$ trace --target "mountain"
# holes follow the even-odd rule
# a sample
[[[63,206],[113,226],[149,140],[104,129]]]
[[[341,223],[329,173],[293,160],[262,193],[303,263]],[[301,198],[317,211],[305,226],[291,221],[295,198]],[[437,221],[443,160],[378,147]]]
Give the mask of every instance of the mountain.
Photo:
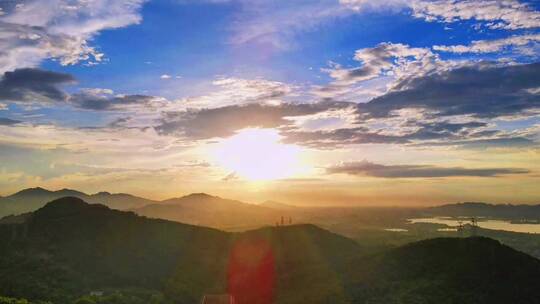
[[[135,196],[130,194],[120,193],[98,192],[98,193],[91,195],[88,199],[89,202],[99,203],[107,206],[114,209],[124,210],[136,208],[146,205],[156,203],[156,201],[143,198]]]
[[[0,197],[0,217],[8,215],[15,215],[33,211],[44,206],[48,202],[63,197],[71,196],[80,198],[88,202],[103,204],[115,209],[127,209],[136,208],[148,204],[156,203],[154,201],[126,194],[113,194],[106,192],[102,192],[91,195],[78,191],[69,189],[64,189],[56,191],[52,191],[38,187],[25,189],[6,197]]]
[[[233,200],[226,199],[202,193],[195,193],[183,197],[166,200],[156,204],[147,205],[140,208],[132,209],[137,214],[153,218],[158,218],[185,223],[205,226],[229,230],[242,230],[260,227],[267,225],[273,225],[280,220],[282,213],[276,210],[256,205]]]
[[[204,294],[233,294],[239,303],[281,304],[306,303],[490,303],[540,303],[540,261],[488,238],[447,238],[422,241],[375,254],[364,254],[362,246],[351,240],[311,225],[268,227],[240,233],[229,233],[213,229],[142,217],[130,212],[114,210],[102,205],[88,204],[78,198],[66,197],[52,202],[19,220],[0,224],[0,295],[31,300],[49,300],[57,304],[76,303],[197,303]]]
[[[347,280],[349,289],[354,290],[353,299],[363,299],[357,303],[526,303],[540,303],[538,296],[540,284],[540,260],[503,245],[492,239],[477,237],[475,238],[446,238],[432,239],[409,244],[373,257],[358,259]]]
[[[94,290],[148,290],[162,293],[177,303],[196,303],[204,293],[222,293],[232,288],[239,294],[248,294],[252,288],[251,283],[259,274],[257,270],[266,265],[260,261],[269,254],[278,271],[275,280],[280,281],[289,278],[305,279],[316,266],[327,271],[318,276],[318,282],[306,282],[305,294],[313,286],[325,283],[331,266],[342,261],[338,257],[359,252],[361,247],[353,241],[310,225],[268,228],[242,233],[228,233],[213,229],[141,217],[133,213],[114,210],[102,205],[90,205],[75,197],[66,197],[54,201],[27,216],[24,222],[0,224],[0,239],[5,240],[0,247],[0,295],[37,300],[51,300],[55,303],[70,303],[75,299]],[[286,285],[275,284],[276,290],[285,289]]]
[[[428,208],[424,211],[430,215],[445,216],[479,216],[513,220],[536,220],[540,219],[540,205],[523,205],[501,204],[493,204],[474,202],[464,202],[466,203],[450,204]]]

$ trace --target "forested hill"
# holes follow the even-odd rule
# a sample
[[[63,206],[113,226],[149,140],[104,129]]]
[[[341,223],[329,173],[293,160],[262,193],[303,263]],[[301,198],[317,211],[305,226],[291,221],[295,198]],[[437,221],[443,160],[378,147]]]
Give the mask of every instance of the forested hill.
[[[141,217],[129,212],[112,210],[102,205],[90,205],[77,198],[67,197],[52,202],[32,213],[18,218],[0,221],[0,274],[0,296],[44,300],[56,303],[198,303],[203,294],[232,293],[239,303],[488,303],[537,303],[540,298],[540,261],[486,238],[454,239],[435,239],[412,244],[374,255],[364,255],[361,244],[311,225],[297,225],[281,227],[269,227],[242,233],[228,233],[213,229]],[[88,296],[92,291],[99,291],[98,295]]]

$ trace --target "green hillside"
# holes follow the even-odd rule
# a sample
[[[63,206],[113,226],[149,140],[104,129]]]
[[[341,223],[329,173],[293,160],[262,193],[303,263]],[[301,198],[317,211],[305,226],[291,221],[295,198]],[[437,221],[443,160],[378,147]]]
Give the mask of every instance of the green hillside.
[[[365,254],[362,246],[351,240],[311,225],[268,227],[241,233],[228,233],[213,229],[141,217],[129,212],[112,210],[102,205],[90,205],[78,198],[66,197],[52,202],[33,213],[0,222],[0,236],[4,241],[0,247],[0,295],[12,298],[23,298],[33,302],[48,301],[59,304],[68,303],[86,304],[99,303],[198,303],[203,294],[232,293],[237,299],[237,303],[284,303],[531,303],[536,303],[540,297],[540,261],[487,238],[448,239],[434,239],[411,244],[377,254]]]

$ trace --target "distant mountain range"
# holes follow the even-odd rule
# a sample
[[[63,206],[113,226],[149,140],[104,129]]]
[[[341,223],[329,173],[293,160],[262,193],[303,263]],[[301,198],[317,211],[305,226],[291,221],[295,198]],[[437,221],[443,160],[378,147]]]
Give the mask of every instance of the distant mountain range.
[[[64,189],[56,191],[52,191],[38,187],[36,188],[30,188],[22,190],[14,194],[4,197],[0,197],[0,217],[8,215],[14,215],[33,211],[44,206],[48,202],[63,197],[70,196],[80,198],[90,203],[97,203],[102,204],[114,209],[128,209],[135,208],[154,203],[157,201],[151,200],[123,193],[112,194],[107,192],[101,192],[90,195],[79,191],[68,189]]]
[[[272,225],[279,221],[282,213],[278,210],[259,205],[244,203],[239,201],[226,199],[202,193],[197,193],[178,198],[170,199],[154,204],[147,205],[136,209],[131,209],[138,214],[153,218],[160,218],[185,223],[212,227],[230,230],[244,230],[263,226]]]
[[[540,220],[540,205],[523,205],[501,204],[493,204],[477,202],[464,202],[466,203],[450,204],[429,208],[425,208],[425,212],[431,215],[446,216],[476,216],[489,217],[513,220],[511,219],[520,220]]]
[[[91,195],[78,191],[67,189],[52,191],[41,188],[30,188],[18,192],[12,195],[0,198],[0,217],[11,215],[16,215],[36,210],[44,206],[47,202],[67,196],[76,197],[93,204],[101,204],[113,209],[128,210],[147,217],[165,219],[189,224],[205,226],[230,230],[242,230],[269,225],[274,225],[279,222],[282,214],[281,209],[292,208],[285,204],[273,203],[271,207],[267,204],[256,205],[209,195],[204,193],[196,193],[177,198],[158,201],[143,198],[123,193],[112,194],[108,192],[101,192]]]
[[[540,220],[540,205],[498,205],[483,203],[463,203],[424,208],[365,208],[343,207],[300,207],[273,201],[267,201],[258,205],[218,197],[203,193],[196,193],[177,198],[159,201],[138,197],[130,194],[102,192],[91,194],[69,189],[51,191],[41,188],[29,188],[5,197],[0,197],[0,217],[34,211],[44,206],[47,202],[66,196],[78,197],[89,203],[105,205],[113,209],[128,210],[147,217],[164,219],[188,224],[211,227],[231,231],[238,231],[279,224],[283,218],[284,223],[288,224],[290,219],[293,223],[313,223],[347,236],[354,237],[366,229],[380,229],[402,223],[408,218],[422,216],[465,216],[488,217],[519,221],[524,220]]]
[[[540,298],[540,261],[487,238],[449,238],[428,240],[374,254],[366,254],[360,244],[312,225],[296,225],[281,227],[268,227],[241,233],[229,233],[213,229],[142,217],[130,212],[118,211],[99,204],[91,205],[76,197],[66,197],[51,202],[34,212],[18,217],[18,221],[0,222],[0,296],[52,301],[56,304],[66,304],[91,293],[96,297],[105,294],[116,295],[116,303],[198,303],[204,294],[231,293],[239,304],[345,303],[490,303],[538,303]],[[129,295],[129,302],[118,302],[119,292]],[[148,301],[134,301],[147,294],[152,295]],[[76,303],[92,303],[80,298]]]

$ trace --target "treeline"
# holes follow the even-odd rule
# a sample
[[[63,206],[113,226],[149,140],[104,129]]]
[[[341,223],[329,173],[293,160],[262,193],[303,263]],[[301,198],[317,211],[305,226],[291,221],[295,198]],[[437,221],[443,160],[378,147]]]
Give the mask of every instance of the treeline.
[[[116,291],[98,292],[100,294],[91,294],[85,295],[71,301],[72,304],[171,304],[172,302],[168,301],[161,293],[152,291],[140,290],[121,291],[117,290]],[[0,304],[56,304],[49,301],[31,301],[26,299],[6,297],[0,296]]]

